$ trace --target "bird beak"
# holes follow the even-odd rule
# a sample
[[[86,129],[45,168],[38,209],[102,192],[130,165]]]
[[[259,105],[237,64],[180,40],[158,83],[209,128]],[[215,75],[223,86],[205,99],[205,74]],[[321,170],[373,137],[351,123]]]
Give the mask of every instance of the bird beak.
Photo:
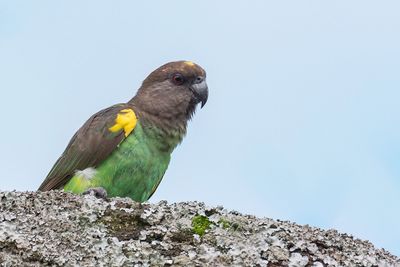
[[[208,87],[205,79],[203,79],[197,83],[192,84],[192,86],[190,87],[198,101],[199,102],[201,102],[201,108],[206,104],[208,97]]]

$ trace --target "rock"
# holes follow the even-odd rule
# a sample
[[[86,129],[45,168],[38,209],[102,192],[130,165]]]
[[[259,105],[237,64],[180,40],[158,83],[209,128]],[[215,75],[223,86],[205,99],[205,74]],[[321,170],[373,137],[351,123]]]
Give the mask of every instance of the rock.
[[[129,199],[115,198],[107,200],[97,199],[90,195],[80,196],[58,191],[49,192],[0,192],[0,266],[269,266],[400,266],[400,259],[382,249],[377,249],[369,242],[356,239],[349,235],[340,233],[335,230],[322,230],[317,228],[252,216],[227,211],[221,207],[211,208],[199,202],[187,202],[172,204],[162,201],[156,204],[139,204]]]

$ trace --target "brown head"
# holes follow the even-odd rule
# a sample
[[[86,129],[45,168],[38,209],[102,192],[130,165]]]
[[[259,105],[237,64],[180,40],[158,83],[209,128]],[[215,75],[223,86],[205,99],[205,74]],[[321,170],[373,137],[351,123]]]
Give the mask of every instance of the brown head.
[[[145,117],[152,117],[152,119],[168,126],[184,127],[186,131],[186,124],[193,114],[198,103],[203,107],[207,101],[208,95],[208,88],[206,82],[206,72],[198,65],[189,61],[177,61],[165,64],[152,72],[143,82],[135,97],[129,103],[138,108],[139,113],[143,113]]]

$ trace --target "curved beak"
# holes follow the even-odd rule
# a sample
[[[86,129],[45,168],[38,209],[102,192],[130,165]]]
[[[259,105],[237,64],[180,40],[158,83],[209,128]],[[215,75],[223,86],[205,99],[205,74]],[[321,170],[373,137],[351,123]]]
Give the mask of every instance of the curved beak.
[[[205,79],[202,79],[202,80],[196,83],[192,84],[192,86],[190,87],[198,101],[199,102],[201,102],[201,108],[206,104],[208,97],[208,87]]]

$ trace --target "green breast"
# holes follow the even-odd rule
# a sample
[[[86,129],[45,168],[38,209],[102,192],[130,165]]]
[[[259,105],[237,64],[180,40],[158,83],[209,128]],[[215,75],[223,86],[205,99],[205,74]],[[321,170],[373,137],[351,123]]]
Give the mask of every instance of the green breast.
[[[181,138],[178,137],[169,139],[161,138],[160,133],[156,128],[144,130],[139,122],[133,131],[112,153],[109,157],[96,168],[96,173],[94,177],[89,179],[81,176],[74,176],[63,189],[76,193],[81,193],[92,187],[103,187],[107,192],[109,197],[129,197],[136,201],[142,202],[147,200],[154,192],[161,180],[168,166],[170,159],[170,155],[175,146],[180,142]]]

